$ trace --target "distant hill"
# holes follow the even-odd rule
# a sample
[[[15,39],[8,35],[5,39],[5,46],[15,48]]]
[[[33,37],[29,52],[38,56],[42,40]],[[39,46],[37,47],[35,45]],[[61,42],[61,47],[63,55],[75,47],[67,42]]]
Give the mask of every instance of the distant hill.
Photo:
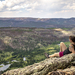
[[[75,18],[66,18],[68,19],[64,18],[27,18],[21,17],[23,18],[0,18],[0,27],[30,27],[43,28],[58,28],[69,27],[67,28],[75,27]]]
[[[23,28],[19,27],[21,28],[17,27],[4,27],[0,28],[0,50],[2,50],[6,48],[5,46],[8,45],[14,49],[30,50],[32,50],[37,47],[42,46],[47,46],[48,44],[52,44],[53,42],[57,42],[56,43],[62,40],[63,41],[68,41],[68,39],[67,39],[69,35],[75,35],[75,28],[61,28],[63,29],[59,28],[47,28],[49,29],[41,28],[27,28],[23,27],[25,28],[21,27]]]

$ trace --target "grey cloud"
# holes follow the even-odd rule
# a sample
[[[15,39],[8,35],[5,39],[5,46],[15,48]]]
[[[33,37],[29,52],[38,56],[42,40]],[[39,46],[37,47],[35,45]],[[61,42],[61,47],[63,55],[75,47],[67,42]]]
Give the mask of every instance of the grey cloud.
[[[68,1],[63,0],[61,1],[60,1],[56,3],[54,3],[54,6],[49,8],[49,11],[53,12],[57,11],[68,10],[73,10],[69,7],[73,6],[73,1],[69,0],[70,1],[66,0]]]
[[[25,10],[26,8],[26,10],[31,9],[33,11],[38,11],[42,10],[46,12],[50,12],[48,11],[52,12],[66,10],[73,10],[70,8],[68,8],[73,6],[73,3],[75,3],[75,0],[56,0],[58,1],[54,0],[51,4],[51,1],[49,1],[47,2],[47,0],[46,1],[45,3],[44,1],[46,0],[42,1],[44,0],[36,0],[38,1],[34,0],[21,0],[18,2],[14,2],[14,0],[13,1],[12,5],[8,6],[7,4],[4,5],[1,11],[7,11],[5,10],[10,11],[14,11],[12,10],[17,11],[15,10],[20,10],[23,8],[21,7],[20,6],[23,6]],[[15,8],[17,9],[11,9],[16,6],[17,6],[17,4],[20,8],[19,9]],[[12,0],[10,0],[10,1],[11,1]],[[18,1],[19,0],[17,0],[17,1]],[[11,10],[8,10],[9,9]]]
[[[21,6],[24,2],[25,1],[20,2],[22,1],[18,2],[14,2],[14,0],[11,4],[11,0],[9,2],[8,0],[3,2],[2,1],[3,8],[2,6],[1,11],[7,11],[5,10],[10,11],[8,9],[12,10],[13,7],[18,5]],[[10,6],[9,4],[10,2]],[[5,3],[4,4],[4,2],[5,2]]]

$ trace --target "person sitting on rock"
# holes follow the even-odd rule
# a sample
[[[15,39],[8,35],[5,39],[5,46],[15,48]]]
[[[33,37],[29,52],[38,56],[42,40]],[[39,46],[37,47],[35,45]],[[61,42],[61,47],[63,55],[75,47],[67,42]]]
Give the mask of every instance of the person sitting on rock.
[[[48,58],[53,57],[61,57],[67,54],[74,53],[75,53],[75,36],[69,36],[69,40],[71,44],[70,45],[67,49],[66,45],[62,42],[60,44],[60,52],[52,54],[53,55],[50,55],[46,53],[45,52],[45,56]]]

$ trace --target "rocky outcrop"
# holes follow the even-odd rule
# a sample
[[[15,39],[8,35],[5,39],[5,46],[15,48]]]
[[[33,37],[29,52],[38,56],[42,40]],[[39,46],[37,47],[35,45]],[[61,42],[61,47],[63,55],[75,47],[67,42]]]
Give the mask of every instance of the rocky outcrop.
[[[70,66],[72,67],[62,70],[59,70],[48,73],[47,75],[75,75],[75,67],[74,66]]]
[[[71,67],[72,63],[75,59],[75,54],[69,54],[67,55],[66,55],[60,58],[51,58],[45,59],[45,60],[38,63],[36,63],[32,65],[30,65],[24,68],[14,69],[15,70],[10,70],[2,74],[3,75],[54,75],[49,73],[52,73],[52,71],[56,71],[58,69],[64,69],[68,67]],[[58,75],[60,75],[59,73]],[[65,71],[64,70],[64,72],[65,72]],[[63,74],[62,73],[62,75],[63,75]]]

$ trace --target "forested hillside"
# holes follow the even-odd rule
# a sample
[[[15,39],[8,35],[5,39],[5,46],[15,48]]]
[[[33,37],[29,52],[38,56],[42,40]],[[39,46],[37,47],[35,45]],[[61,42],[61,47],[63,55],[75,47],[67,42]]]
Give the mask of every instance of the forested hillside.
[[[54,29],[49,28],[51,29],[45,29],[41,28],[43,29],[39,28],[0,28],[0,40],[1,46],[0,44],[0,49],[4,49],[6,45],[7,45],[13,48],[14,49],[30,50],[34,50],[32,49],[42,46],[47,46],[49,44],[55,43],[56,41],[56,43],[61,41],[65,41],[65,42],[69,40],[67,39],[70,33],[70,35],[71,35],[75,34],[75,28],[70,29],[72,28],[57,29],[54,28]]]

